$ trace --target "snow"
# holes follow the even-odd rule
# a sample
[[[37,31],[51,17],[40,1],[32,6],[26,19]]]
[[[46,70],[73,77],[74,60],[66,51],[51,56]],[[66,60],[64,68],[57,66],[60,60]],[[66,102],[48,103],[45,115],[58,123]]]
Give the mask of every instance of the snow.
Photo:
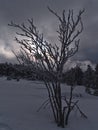
[[[54,121],[52,114],[51,109],[49,105],[44,109],[41,109],[38,113],[37,111],[43,102],[48,99],[47,95],[47,91],[43,83],[38,81],[31,81],[21,80],[18,82],[14,80],[7,81],[6,78],[0,78],[0,130],[61,130],[64,128],[57,127],[57,126]],[[75,91],[75,93],[76,95],[77,91],[82,94],[82,97],[75,97],[80,99],[79,104],[79,105],[84,113],[85,112],[88,117],[88,119],[83,119],[85,118],[80,117],[79,113],[76,110],[75,112],[71,114],[69,124],[68,126],[63,129],[70,130],[98,130],[98,97],[93,96],[86,94],[83,87],[79,87],[78,85]],[[62,85],[63,89],[63,95],[64,93],[65,87],[66,86]]]

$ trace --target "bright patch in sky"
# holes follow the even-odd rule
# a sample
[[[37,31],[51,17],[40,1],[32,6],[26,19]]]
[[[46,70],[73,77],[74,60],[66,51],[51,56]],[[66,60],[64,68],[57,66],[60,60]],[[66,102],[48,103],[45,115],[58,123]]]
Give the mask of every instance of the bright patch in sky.
[[[15,56],[14,55],[10,49],[11,48],[7,48],[3,40],[0,40],[0,55],[3,55],[5,57],[11,59],[9,58],[14,58]]]

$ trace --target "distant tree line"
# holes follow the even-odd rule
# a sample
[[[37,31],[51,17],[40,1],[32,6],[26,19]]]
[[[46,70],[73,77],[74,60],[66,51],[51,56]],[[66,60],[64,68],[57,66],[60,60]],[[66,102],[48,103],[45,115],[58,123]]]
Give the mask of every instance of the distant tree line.
[[[18,81],[20,79],[28,79],[35,80],[36,78],[39,79],[38,76],[37,78],[35,72],[34,74],[31,67],[29,65],[29,67],[19,64],[4,63],[1,63],[0,66],[0,76],[6,76],[8,80],[15,79]]]
[[[91,69],[93,68],[89,65],[88,65],[86,70],[84,71],[78,66],[77,66],[74,68],[72,68],[66,72],[65,71],[63,78],[64,76],[63,81],[63,82],[67,83],[69,85],[81,85],[85,86],[85,89],[87,93],[92,94],[98,96],[98,63],[95,68],[96,69]]]
[[[76,67],[72,68],[69,70],[63,73],[63,76],[62,83],[66,83],[68,85],[81,85],[85,86],[86,89],[85,89],[87,93],[92,94],[92,91],[90,90],[95,90],[94,93],[94,95],[98,95],[98,63],[95,68],[96,69],[91,69],[93,68],[89,65],[88,65],[86,70],[84,71],[77,65]],[[43,74],[40,76],[36,74],[33,70],[32,66],[28,66],[19,64],[3,63],[0,63],[0,76],[3,77],[1,76],[6,76],[7,78],[7,80],[16,79],[18,81],[20,79],[37,80],[43,80]],[[46,73],[47,76],[48,74],[47,79],[48,80],[50,80],[50,78],[48,78],[48,77],[52,77],[46,72],[43,73]],[[51,79],[53,80],[54,80],[56,79]]]

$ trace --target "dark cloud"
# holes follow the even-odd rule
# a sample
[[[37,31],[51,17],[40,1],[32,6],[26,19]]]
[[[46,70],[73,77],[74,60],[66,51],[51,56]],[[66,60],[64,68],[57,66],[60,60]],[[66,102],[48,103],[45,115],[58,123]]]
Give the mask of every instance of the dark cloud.
[[[70,9],[74,9],[75,15],[79,10],[80,9],[85,8],[85,12],[83,17],[84,29],[84,30],[81,36],[81,40],[79,52],[75,55],[74,59],[83,60],[90,60],[94,62],[98,62],[97,52],[98,48],[98,5],[98,1],[96,0],[0,0],[0,48],[6,48],[5,51],[1,52],[0,55],[1,55],[0,60],[4,59],[3,60],[3,61],[7,59],[8,51],[10,54],[10,50],[18,47],[16,43],[13,40],[14,34],[15,36],[14,30],[7,26],[8,23],[12,20],[16,22],[20,23],[27,20],[28,18],[32,18],[33,17],[35,22],[39,29],[40,30],[44,33],[45,38],[53,42],[57,42],[56,37],[57,34],[54,32],[56,32],[57,24],[58,23],[54,16],[48,11],[47,6],[49,6],[60,14],[61,14],[61,12],[64,8],[67,12],[69,8]],[[7,52],[6,50],[7,48]]]

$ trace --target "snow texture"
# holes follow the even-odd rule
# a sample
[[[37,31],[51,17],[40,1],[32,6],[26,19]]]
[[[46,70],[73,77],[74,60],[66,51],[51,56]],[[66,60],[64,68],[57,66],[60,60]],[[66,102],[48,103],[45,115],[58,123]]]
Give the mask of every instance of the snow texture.
[[[64,128],[57,127],[54,121],[49,103],[48,106],[44,109],[43,107],[38,113],[37,111],[43,102],[48,99],[47,95],[47,91],[43,83],[38,81],[29,81],[21,80],[18,82],[14,80],[8,81],[7,82],[6,78],[0,78],[0,130],[61,130]],[[83,112],[85,112],[88,117],[88,119],[85,119],[81,117],[77,111],[73,112],[70,117],[69,125],[63,129],[70,130],[98,130],[98,97],[93,96],[86,94],[83,87],[80,87],[78,85],[74,93],[74,97],[80,100],[79,102],[79,106],[80,106]],[[65,90],[65,85],[62,85],[63,96],[65,93],[66,90],[68,95],[68,88],[67,86]],[[81,94],[83,96],[77,96],[77,92]]]

